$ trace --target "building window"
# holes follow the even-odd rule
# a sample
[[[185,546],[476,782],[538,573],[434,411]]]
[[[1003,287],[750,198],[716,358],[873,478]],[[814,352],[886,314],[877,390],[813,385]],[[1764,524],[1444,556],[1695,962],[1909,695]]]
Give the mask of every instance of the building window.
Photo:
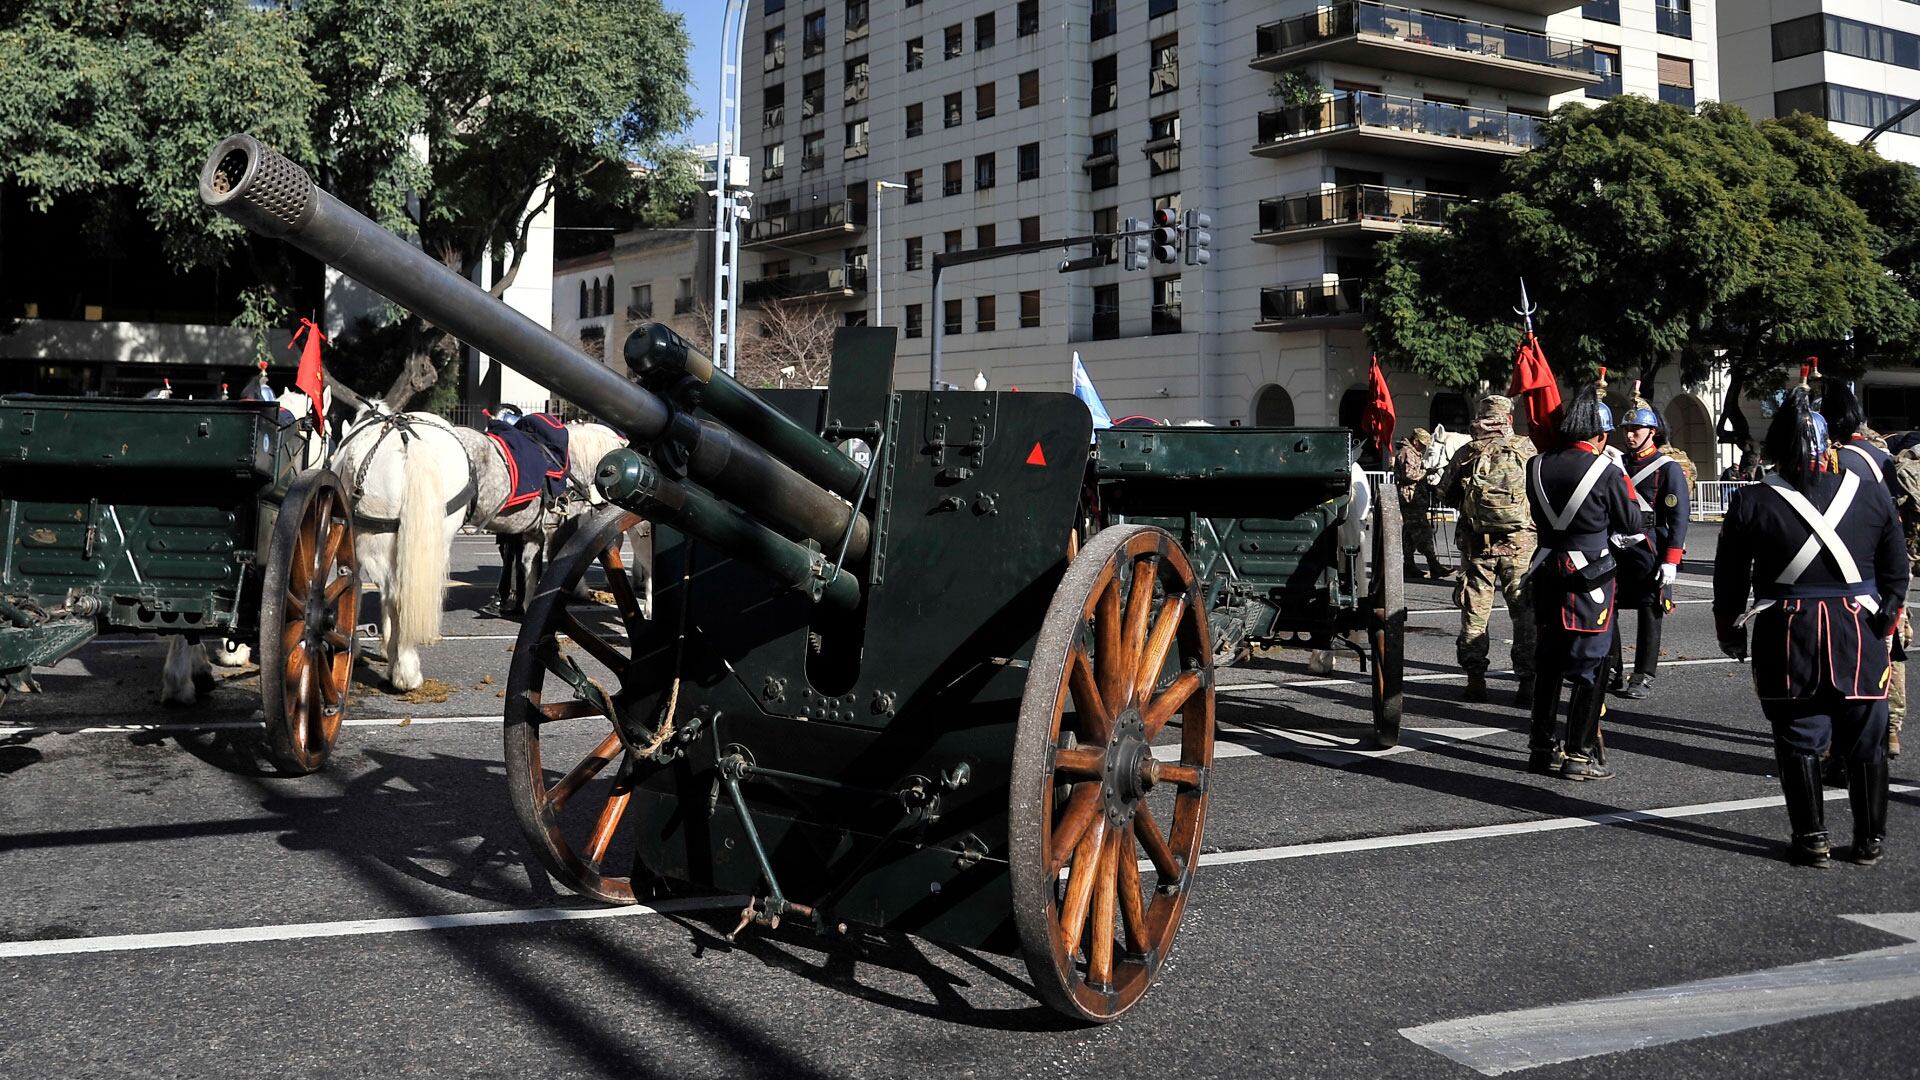
[[[1091,176],[1091,186],[1094,191],[1117,186],[1118,180],[1117,132],[1105,132],[1093,135],[1091,152],[1084,166]]]
[[[802,134],[802,158],[801,167],[803,172],[816,170],[822,167],[824,160],[824,132]]]
[[[954,196],[963,193],[963,163],[958,160],[943,163],[943,196]]]
[[[1593,58],[1593,72],[1602,76],[1602,82],[1585,88],[1585,97],[1607,100],[1622,94],[1621,58],[1619,47],[1600,43],[1588,42]]]
[[[1912,69],[1920,69],[1920,35],[1840,17],[1813,15],[1776,24],[1771,28],[1774,60],[1780,60],[1825,50],[1839,54]]]
[[[905,269],[909,271],[916,271],[922,269],[922,237],[910,237],[905,242]]]
[[[865,156],[869,151],[869,121],[863,118],[845,125],[845,158],[850,159]]]
[[[963,333],[963,319],[962,300],[957,298],[943,300],[943,334],[948,335],[957,335]]]
[[[784,11],[785,4],[785,0],[765,0],[763,11],[765,15],[771,15]]]
[[[923,170],[910,170],[905,175],[905,180],[907,187],[904,200],[908,204],[916,204],[921,202],[924,196],[923,185]]]
[[[1016,12],[1017,36],[1023,37],[1037,34],[1039,30],[1039,7],[1038,0],[1019,0]]]
[[[997,227],[993,222],[976,226],[976,248],[987,249],[996,246]]]
[[[766,31],[764,38],[763,71],[769,72],[783,68],[785,63],[785,35],[784,26]]]
[[[979,296],[976,301],[976,331],[981,332],[990,332],[996,328],[996,308],[995,297],[991,295]]]
[[[784,162],[785,156],[783,143],[772,143],[763,147],[763,158],[762,179],[768,181],[779,179],[784,175]]]
[[[587,281],[583,280],[579,283],[579,293],[577,313],[577,318],[584,319],[589,317],[592,310],[590,299],[589,285]]]
[[[870,71],[868,57],[863,55],[846,62],[844,66],[844,79],[845,87],[844,104],[851,105],[865,101],[868,96]]]
[[[1830,121],[1864,127],[1875,127],[1909,104],[1912,100],[1868,90],[1832,84],[1814,84],[1775,93],[1775,113],[1783,116],[1795,111],[1806,112]],[[1920,115],[1908,117],[1889,130],[1901,134],[1920,135]]]
[[[957,92],[945,95],[943,99],[943,107],[944,127],[950,129],[958,126],[962,123],[963,115],[962,94]]]
[[[950,254],[962,252],[963,236],[963,230],[954,229],[943,232],[943,253]]]
[[[806,15],[803,22],[803,58],[809,58],[823,54],[826,47],[826,14],[823,10]]]
[[[1156,197],[1152,200],[1151,209],[1155,211],[1164,210],[1170,210],[1176,213],[1180,212],[1180,192],[1173,192]]]
[[[975,45],[976,51],[990,47],[995,44],[995,15],[990,12],[983,15],[977,16],[975,20]]]
[[[1582,18],[1593,21],[1617,25],[1620,23],[1619,0],[1589,0],[1581,5]]]
[[[629,319],[651,319],[653,315],[652,288],[650,283],[631,286],[628,314]]]
[[[904,338],[918,338],[922,336],[922,306],[918,304],[909,304],[905,306],[904,321]]]
[[[1020,328],[1034,328],[1040,326],[1040,292],[1036,290],[1028,290],[1020,292]]]
[[[995,169],[996,155],[991,153],[976,156],[976,169],[975,190],[989,189],[995,186]]]
[[[1092,232],[1096,234],[1113,234],[1119,231],[1117,206],[1094,209],[1092,219]],[[1102,259],[1104,265],[1118,262],[1118,246],[1113,239],[1095,240],[1092,246],[1092,254]]]
[[[674,307],[674,314],[687,314],[693,312],[695,300],[693,286],[693,279],[689,277],[678,278]]]
[[[906,41],[905,69],[908,73],[921,70],[924,63],[924,38],[916,37]]]
[[[1018,107],[1022,109],[1038,105],[1040,96],[1040,85],[1039,74],[1037,70],[1021,73],[1018,77]]]
[[[1665,35],[1691,39],[1692,35],[1691,13],[1689,0],[1655,0],[1656,32]]]
[[[1148,7],[1148,15],[1150,19],[1170,14],[1177,9],[1177,0],[1149,0]]]
[[[923,104],[916,103],[905,106],[905,137],[917,137],[923,133]]]
[[[1112,339],[1119,337],[1119,288],[1117,284],[1095,285],[1092,290],[1092,338],[1098,340]]]
[[[1177,34],[1155,39],[1150,46],[1150,96],[1176,91],[1179,86],[1178,39]]]
[[[1661,101],[1692,110],[1695,104],[1691,61],[1687,59],[1663,56],[1657,56],[1658,93]]]
[[[964,53],[963,28],[959,23],[944,29],[943,59],[954,59],[959,57]]]
[[[825,71],[814,71],[803,76],[803,94],[801,116],[802,121],[819,116],[825,111]]]
[[[1157,176],[1176,171],[1180,168],[1180,119],[1177,113],[1151,118],[1149,138],[1144,148],[1149,160],[1150,175]]]
[[[1111,110],[1117,106],[1117,56],[1108,56],[1092,61],[1092,86],[1090,115],[1098,115]]]
[[[994,116],[996,111],[996,89],[993,81],[976,86],[976,119],[985,119]]]
[[[1019,145],[1017,152],[1017,183],[1037,179],[1040,173],[1040,146],[1038,142]]]
[[[856,310],[843,313],[843,325],[850,327],[868,326],[868,313],[864,310]]]
[[[1021,218],[1019,223],[1020,227],[1020,242],[1026,244],[1040,242],[1040,218],[1036,215]]]
[[[1773,61],[1779,61],[1823,51],[1822,27],[1825,16],[1813,14],[1776,23],[1771,26]]]
[[[845,37],[849,42],[866,36],[869,24],[869,0],[847,0],[845,12]]]
[[[1113,35],[1116,31],[1117,20],[1116,15],[1116,0],[1092,0],[1089,26],[1090,40],[1099,40]]]
[[[785,277],[790,274],[790,260],[780,259],[782,260],[767,260],[762,265],[762,279],[769,278]]]
[[[1181,332],[1181,309],[1182,279],[1178,275],[1153,279],[1151,334],[1176,334]]]
[[[779,128],[784,122],[784,85],[776,83],[766,87],[763,93],[763,129]]]

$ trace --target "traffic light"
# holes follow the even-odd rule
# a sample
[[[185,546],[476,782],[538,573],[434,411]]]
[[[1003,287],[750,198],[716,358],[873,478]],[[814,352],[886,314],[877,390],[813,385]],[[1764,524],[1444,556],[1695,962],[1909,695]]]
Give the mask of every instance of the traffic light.
[[[1124,255],[1124,269],[1128,271],[1145,269],[1148,264],[1149,238],[1140,219],[1129,218],[1124,221],[1124,235],[1121,239],[1122,248]]]
[[[1153,258],[1159,263],[1174,263],[1178,257],[1178,216],[1176,211],[1170,208],[1163,208],[1153,211],[1153,229],[1151,239],[1151,249]]]
[[[1197,210],[1187,210],[1185,214],[1185,263],[1190,266],[1202,266],[1210,261],[1210,248],[1211,236],[1209,231],[1211,224],[1210,215]]]

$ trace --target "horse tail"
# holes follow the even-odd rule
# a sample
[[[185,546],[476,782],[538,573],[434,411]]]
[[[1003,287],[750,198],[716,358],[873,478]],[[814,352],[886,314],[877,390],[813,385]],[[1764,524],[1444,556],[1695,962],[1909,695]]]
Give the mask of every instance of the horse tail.
[[[393,631],[397,642],[426,646],[440,641],[440,621],[450,553],[443,528],[447,510],[440,469],[430,452],[422,462],[409,460],[428,445],[423,432],[406,451],[406,476],[398,516],[393,571],[394,593]]]

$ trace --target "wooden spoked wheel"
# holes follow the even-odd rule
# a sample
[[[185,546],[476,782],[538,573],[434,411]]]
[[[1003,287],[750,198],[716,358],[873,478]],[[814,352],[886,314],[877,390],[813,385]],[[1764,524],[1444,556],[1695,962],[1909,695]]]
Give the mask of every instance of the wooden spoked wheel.
[[[622,555],[623,534],[641,519],[610,506],[585,516],[542,576],[524,618],[508,676],[504,730],[507,777],[514,812],[537,855],[554,879],[575,892],[611,904],[636,903],[631,856],[618,839],[630,805],[634,772],[639,764],[608,713],[626,675],[633,640],[643,628],[643,615]],[[605,570],[605,593],[614,603],[570,600],[575,587],[595,564]],[[548,759],[565,774],[549,776]]]
[[[1214,740],[1213,670],[1204,603],[1188,560],[1173,537],[1156,527],[1110,526],[1092,537],[1069,567],[1051,603],[1034,652],[1021,707],[1010,785],[1009,860],[1015,922],[1028,969],[1041,999],[1064,1013],[1097,1023],[1113,1020],[1138,1001],[1167,957],[1191,887],[1201,845]],[[1166,725],[1178,718],[1179,743],[1155,748]]]
[[[259,648],[260,678],[268,759],[283,772],[302,776],[325,766],[345,716],[358,650],[356,634],[360,599],[360,577],[350,510],[337,475],[319,468],[301,474],[288,489],[275,522],[262,584]]]
[[[1374,495],[1367,605],[1369,656],[1372,671],[1371,700],[1375,741],[1381,748],[1391,748],[1399,743],[1404,702],[1404,637],[1407,618],[1400,513],[1395,492],[1385,485]]]

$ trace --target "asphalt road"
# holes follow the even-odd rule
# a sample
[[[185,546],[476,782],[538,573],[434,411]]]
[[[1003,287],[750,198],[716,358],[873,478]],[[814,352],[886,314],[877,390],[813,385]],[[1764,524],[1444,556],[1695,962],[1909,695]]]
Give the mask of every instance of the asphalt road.
[[[1364,754],[1366,697],[1349,657],[1333,681],[1308,677],[1296,654],[1264,657],[1226,674],[1204,868],[1169,965],[1139,1008],[1103,1029],[1066,1025],[1033,1000],[1021,962],[889,935],[830,942],[787,929],[724,942],[733,910],[696,900],[688,910],[532,921],[580,912],[529,859],[505,799],[497,715],[514,625],[473,616],[491,581],[490,543],[459,542],[445,643],[427,654],[426,670],[449,683],[446,700],[406,702],[363,685],[333,766],[315,778],[269,779],[229,768],[208,740],[119,732],[0,737],[0,1076],[904,1076],[1477,1076],[1401,1032],[1421,1025],[1573,1002],[1900,946],[1902,938],[1842,916],[1920,911],[1920,795],[1894,795],[1889,860],[1875,869],[1795,870],[1777,858],[1787,826],[1747,671],[1717,657],[1697,581],[1668,625],[1666,666],[1652,700],[1615,703],[1607,724],[1615,782],[1583,786],[1527,775],[1523,716],[1507,704],[1462,704],[1443,586],[1413,585],[1407,750]],[[1920,1042],[1919,970],[1876,1005],[1853,1007],[1857,964],[1820,965],[1831,1013],[1692,1038],[1531,1068],[1537,1077],[1912,1076]],[[159,644],[118,640],[97,643],[41,677],[48,694],[11,700],[0,724],[250,722],[254,683],[241,673],[192,715],[155,707]],[[1694,1016],[1676,997],[1658,1010],[1684,1036]],[[1840,843],[1850,828],[1843,801],[1827,804]],[[1920,784],[1912,756],[1894,766],[1895,783]]]

